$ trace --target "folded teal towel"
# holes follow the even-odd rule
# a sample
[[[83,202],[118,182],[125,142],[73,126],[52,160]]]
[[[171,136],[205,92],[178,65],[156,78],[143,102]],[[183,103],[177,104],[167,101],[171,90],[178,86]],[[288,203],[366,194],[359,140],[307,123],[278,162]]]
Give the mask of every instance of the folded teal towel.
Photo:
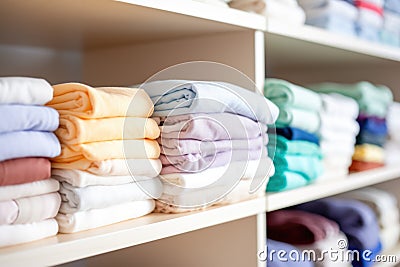
[[[287,171],[283,173],[278,175],[276,173],[274,176],[270,177],[269,182],[268,182],[266,191],[269,192],[276,192],[294,189],[297,188],[307,185],[308,183],[307,179],[306,179],[300,174],[292,172]]]
[[[279,110],[280,110],[278,118],[276,122],[276,126],[281,128],[288,126],[298,128],[305,131],[311,133],[315,133],[319,131],[320,125],[320,119],[319,114],[315,111],[310,111],[302,109],[289,107],[282,108],[284,107],[279,106]]]
[[[284,137],[279,135],[269,134],[268,137],[269,141],[267,146],[268,150],[268,155],[272,157],[273,154],[288,155],[299,155],[316,157],[321,159],[322,157],[321,151],[319,146],[314,143],[306,141],[296,140],[289,140]]]
[[[323,84],[310,85],[310,88],[319,92],[326,93],[338,93],[352,98],[356,100],[359,105],[361,112],[370,115],[377,116],[382,118],[386,116],[389,107],[393,100],[393,95],[389,88],[382,86],[376,86],[366,81],[353,84],[321,83]]]
[[[302,109],[317,111],[321,110],[322,106],[322,101],[320,95],[310,90],[283,80],[270,78],[266,80],[264,88],[264,93],[266,97],[279,106],[284,107],[294,107]]]
[[[275,174],[277,175],[282,174],[287,171],[294,172],[302,175],[305,179],[309,181],[313,181],[323,173],[322,161],[320,157],[305,156],[297,155],[288,155],[276,154],[273,161],[275,168]]]

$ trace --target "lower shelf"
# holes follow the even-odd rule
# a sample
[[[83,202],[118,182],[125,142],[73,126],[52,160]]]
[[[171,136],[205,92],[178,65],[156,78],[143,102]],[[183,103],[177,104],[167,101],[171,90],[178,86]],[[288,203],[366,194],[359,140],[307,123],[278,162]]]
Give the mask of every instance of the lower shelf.
[[[266,208],[266,204],[265,197],[255,199],[229,205],[210,208],[204,211],[184,214],[152,214],[136,219],[119,223],[112,225],[78,233],[70,234],[60,234],[54,237],[30,243],[0,249],[0,266],[31,266],[33,261],[37,266],[45,266],[61,264],[97,255],[140,244],[208,227],[251,216],[265,212]]]

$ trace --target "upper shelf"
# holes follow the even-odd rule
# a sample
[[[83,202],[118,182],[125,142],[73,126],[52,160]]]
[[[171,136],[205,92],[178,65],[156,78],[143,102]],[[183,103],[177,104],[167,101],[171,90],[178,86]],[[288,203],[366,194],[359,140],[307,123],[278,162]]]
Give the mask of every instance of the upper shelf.
[[[26,1],[2,0],[0,4],[0,44],[41,46],[68,49],[90,48],[155,40],[168,39],[205,34],[237,31],[247,29],[266,30],[266,19],[262,16],[249,13],[234,9],[221,7],[189,0],[123,0],[119,1],[111,0],[34,0]]]
[[[139,218],[95,229],[72,234],[60,234],[54,237],[30,243],[0,249],[0,266],[31,266],[33,261],[35,266],[52,266],[117,250],[188,232],[239,219],[255,215],[259,213],[265,212],[266,206],[265,196],[260,198],[229,205],[212,208],[199,212],[193,212],[185,214],[152,214]]]
[[[335,180],[334,179],[325,181],[317,182],[304,187],[288,191],[267,194],[267,211],[272,211],[318,199],[335,195],[341,193],[357,189],[376,184],[395,179],[400,178],[400,166],[387,166],[377,169],[350,174],[349,176],[343,179]]]
[[[305,25],[300,26],[286,25],[281,22],[270,20],[268,22],[266,38],[266,46],[267,64],[269,62],[275,66],[294,67],[301,67],[305,65],[317,66],[330,65],[334,65],[357,64],[358,66],[363,63],[370,64],[377,64],[382,63],[387,64],[400,62],[400,48],[393,47],[370,42],[354,37],[329,32],[323,29]]]

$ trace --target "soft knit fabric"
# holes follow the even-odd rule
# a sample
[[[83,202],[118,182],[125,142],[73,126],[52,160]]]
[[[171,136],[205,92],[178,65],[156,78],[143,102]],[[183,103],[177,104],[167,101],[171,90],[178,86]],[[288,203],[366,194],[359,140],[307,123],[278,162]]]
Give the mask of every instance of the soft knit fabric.
[[[10,185],[14,185],[32,182],[46,179],[50,177],[51,168],[51,164],[49,160],[45,158],[18,158],[16,159],[8,160],[0,162],[0,186]]]

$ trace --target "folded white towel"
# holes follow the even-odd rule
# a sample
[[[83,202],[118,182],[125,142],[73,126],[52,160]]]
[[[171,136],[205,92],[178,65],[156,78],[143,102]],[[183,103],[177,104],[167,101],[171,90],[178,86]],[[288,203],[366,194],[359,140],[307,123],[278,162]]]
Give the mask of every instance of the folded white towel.
[[[104,226],[123,221],[143,216],[150,213],[154,210],[155,204],[154,200],[144,200],[142,201],[137,201],[120,204],[101,209],[93,209],[93,210],[77,212],[72,214],[64,214],[60,213],[55,217],[59,225],[59,233],[72,233]]]
[[[348,134],[349,136],[354,138],[359,132],[360,128],[359,129],[359,125],[355,119],[350,117],[346,117],[342,115],[332,115],[329,113],[325,112],[321,112],[320,117],[321,117],[321,121],[320,134],[322,138],[322,134],[329,135],[328,131],[335,134],[337,133],[341,133]]]
[[[367,25],[374,28],[381,28],[383,25],[384,19],[383,21],[383,16],[382,16],[376,12],[365,8],[362,8],[358,10],[358,16],[357,20],[360,25]]]
[[[399,118],[400,112],[400,103],[398,102],[393,102],[389,109],[386,119],[387,121],[388,132],[391,140],[400,143],[400,122]]]
[[[0,201],[4,201],[34,196],[55,192],[59,190],[59,182],[54,179],[45,179],[47,180],[36,181],[31,183],[27,183],[16,185],[0,186]]]
[[[58,231],[58,225],[55,219],[48,219],[43,221],[27,224],[5,225],[0,225],[0,247],[14,245],[34,241],[46,238],[51,236],[55,236]]]
[[[163,189],[162,184],[159,178],[152,178],[151,180],[129,183],[120,185],[104,186],[89,186],[82,188],[74,187],[65,182],[61,183],[60,192],[63,201],[60,208],[60,213],[71,213],[93,209],[99,209],[127,202],[144,200],[157,198],[161,196]]]
[[[276,20],[282,23],[288,24],[301,25],[305,23],[306,16],[303,10],[298,6],[296,1],[269,0],[267,2],[267,8],[266,10],[268,19]]]
[[[326,114],[335,115],[352,118],[355,119],[358,117],[359,111],[359,107],[357,103],[354,99],[338,94],[333,93],[331,94],[321,94],[321,96],[323,103],[323,109]]]
[[[0,79],[0,104],[16,104],[39,105],[43,105],[52,100],[53,96],[53,89],[49,83],[43,79],[36,78],[20,77],[4,77]]]
[[[324,157],[328,157],[332,155],[339,156],[346,158],[352,156],[354,152],[354,143],[352,142],[347,143],[337,142],[333,142],[321,141],[320,143],[321,153],[322,153]]]
[[[305,9],[307,20],[312,20],[317,18],[333,16],[340,16],[340,18],[345,18],[354,21],[357,19],[358,11],[356,7],[342,0],[330,0],[324,5],[319,7],[313,8],[305,8]]]

